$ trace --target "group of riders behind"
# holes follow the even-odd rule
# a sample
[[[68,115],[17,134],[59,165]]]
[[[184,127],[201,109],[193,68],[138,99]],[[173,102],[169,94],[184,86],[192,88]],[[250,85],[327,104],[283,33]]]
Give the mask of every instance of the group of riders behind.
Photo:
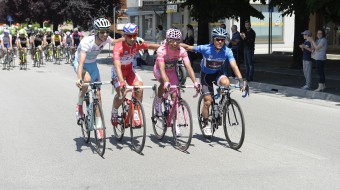
[[[22,53],[27,53],[27,50],[31,50],[31,62],[33,65],[35,51],[39,51],[42,56],[47,58],[48,54],[48,48],[52,47],[53,51],[53,55],[49,56],[55,56],[56,49],[63,49],[70,48],[72,56],[75,53],[76,49],[83,37],[82,33],[76,28],[70,31],[60,30],[53,32],[51,28],[39,28],[35,27],[33,29],[31,24],[27,27],[19,29],[15,27],[5,27],[0,30],[0,42],[1,58],[4,58],[5,53],[12,53],[15,58],[18,51],[20,59]],[[2,59],[2,64],[5,61]],[[65,51],[61,51],[62,54]]]

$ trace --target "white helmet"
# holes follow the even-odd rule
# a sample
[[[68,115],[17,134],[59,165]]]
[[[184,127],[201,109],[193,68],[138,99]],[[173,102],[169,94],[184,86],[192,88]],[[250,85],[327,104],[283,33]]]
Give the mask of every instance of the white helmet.
[[[182,35],[180,30],[172,28],[171,28],[167,30],[166,34],[166,38],[169,39],[181,39],[181,37]]]
[[[95,30],[107,30],[109,29],[111,25],[110,21],[104,18],[98,18],[100,19],[96,19],[94,22],[94,25],[93,26]]]
[[[69,30],[68,32],[67,30],[66,35],[69,36],[70,34]]]

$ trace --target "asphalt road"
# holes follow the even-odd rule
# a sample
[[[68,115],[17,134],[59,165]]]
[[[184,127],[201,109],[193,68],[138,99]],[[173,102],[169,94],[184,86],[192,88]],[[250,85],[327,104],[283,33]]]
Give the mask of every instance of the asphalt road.
[[[242,98],[240,92],[235,92],[231,95],[240,103],[245,116],[246,126],[245,141],[240,151],[229,149],[221,127],[217,132],[211,142],[204,140],[198,127],[196,111],[198,98],[193,100],[194,91],[188,89],[184,94],[184,98],[189,101],[194,119],[194,135],[191,146],[186,154],[173,148],[171,132],[168,131],[163,141],[158,141],[153,135],[151,120],[147,119],[147,137],[142,156],[131,150],[129,138],[130,134],[128,130],[122,142],[115,141],[110,120],[110,113],[113,97],[110,86],[103,86],[102,91],[103,106],[107,131],[107,148],[103,159],[96,154],[93,144],[83,144],[80,128],[76,125],[75,108],[78,91],[75,85],[76,75],[70,65],[48,63],[39,68],[33,68],[30,64],[27,71],[22,71],[17,67],[9,71],[0,69],[1,93],[0,116],[0,189],[340,189],[340,107],[339,103],[296,98],[263,93],[253,89],[249,98]],[[151,66],[138,71],[146,85],[157,84],[153,76]],[[152,91],[145,90],[143,104],[146,111],[146,119],[151,117]],[[102,64],[98,66],[101,73],[102,81],[110,81],[110,65]],[[110,62],[110,59],[102,59],[101,62]]]

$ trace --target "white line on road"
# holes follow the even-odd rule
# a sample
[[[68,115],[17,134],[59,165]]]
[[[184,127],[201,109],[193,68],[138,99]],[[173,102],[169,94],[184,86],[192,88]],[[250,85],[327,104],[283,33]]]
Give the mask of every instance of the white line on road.
[[[292,147],[280,144],[274,144],[274,146],[278,146],[278,147],[292,151],[306,156],[312,158],[320,160],[326,160],[327,158],[311,153],[306,151],[302,150]]]

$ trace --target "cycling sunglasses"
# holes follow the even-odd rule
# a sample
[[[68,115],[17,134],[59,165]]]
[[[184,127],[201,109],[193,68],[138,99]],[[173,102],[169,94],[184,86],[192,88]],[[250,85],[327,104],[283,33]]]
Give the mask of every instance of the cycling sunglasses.
[[[219,41],[224,42],[226,40],[223,38],[215,38],[215,39],[218,43]]]
[[[110,32],[110,30],[98,30],[98,33],[103,34],[107,33],[108,35]]]
[[[137,34],[126,34],[124,35],[128,38],[136,38],[137,36]]]

